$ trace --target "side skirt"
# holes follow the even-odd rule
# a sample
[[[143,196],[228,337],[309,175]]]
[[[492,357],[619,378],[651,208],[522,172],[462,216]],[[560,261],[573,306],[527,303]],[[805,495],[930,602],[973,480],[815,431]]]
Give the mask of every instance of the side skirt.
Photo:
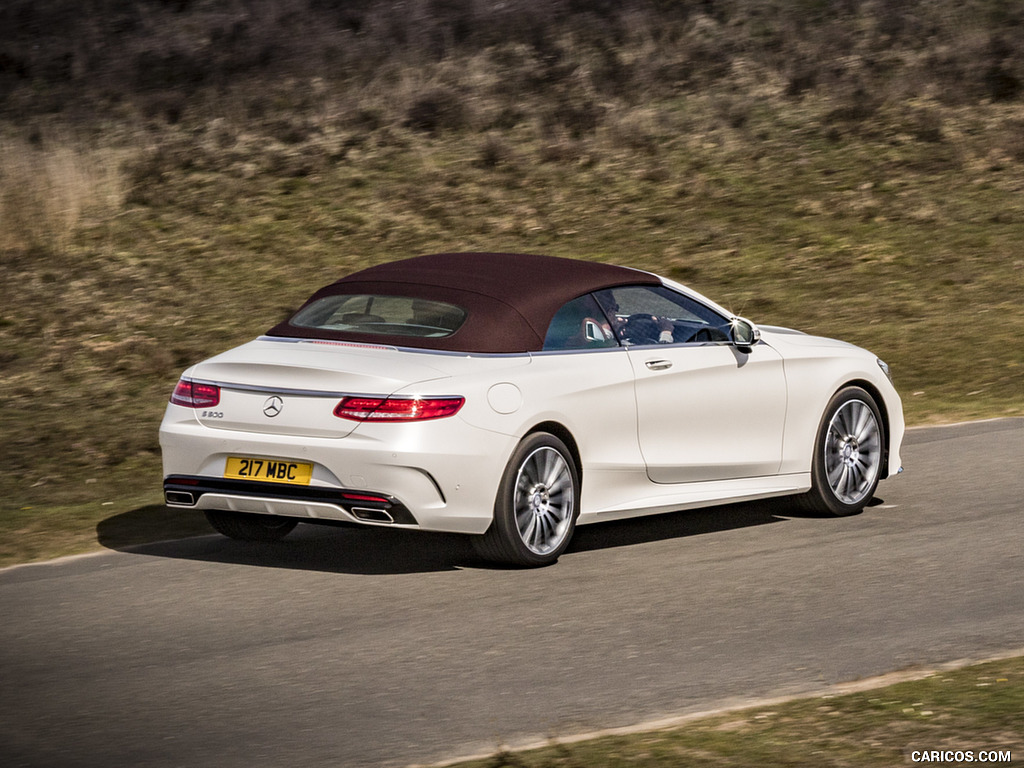
[[[700,482],[671,485],[657,485],[657,493],[651,493],[653,484],[648,483],[646,488],[639,489],[635,498],[625,504],[603,507],[589,508],[585,502],[578,521],[578,525],[727,504],[802,493],[811,489],[811,474],[807,472],[779,476],[748,478],[735,480]]]

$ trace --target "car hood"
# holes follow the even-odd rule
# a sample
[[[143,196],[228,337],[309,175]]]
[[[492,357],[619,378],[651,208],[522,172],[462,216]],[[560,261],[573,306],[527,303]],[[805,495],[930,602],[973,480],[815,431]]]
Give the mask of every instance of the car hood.
[[[841,349],[845,350],[860,349],[855,345],[843,341],[826,337],[810,335],[804,332],[784,327],[758,325],[763,340],[773,346],[782,348],[787,347]]]

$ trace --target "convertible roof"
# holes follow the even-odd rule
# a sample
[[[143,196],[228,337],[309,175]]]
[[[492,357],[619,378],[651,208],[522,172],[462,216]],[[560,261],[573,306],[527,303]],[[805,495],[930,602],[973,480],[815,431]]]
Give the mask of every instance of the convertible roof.
[[[308,304],[326,296],[344,294],[369,294],[398,295],[437,300],[459,305],[467,311],[467,318],[458,331],[444,338],[416,338],[312,329],[291,325],[287,320],[270,330],[269,336],[310,337],[462,352],[511,353],[541,350],[549,324],[555,313],[568,301],[590,292],[618,285],[660,284],[659,278],[649,273],[629,268],[579,260],[538,255],[491,253],[443,253],[422,256],[375,266],[352,274],[320,290],[309,299]]]

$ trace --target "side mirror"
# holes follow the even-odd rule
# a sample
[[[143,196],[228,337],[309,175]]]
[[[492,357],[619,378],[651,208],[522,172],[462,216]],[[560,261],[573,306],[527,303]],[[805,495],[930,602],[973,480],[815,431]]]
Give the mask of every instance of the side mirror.
[[[759,342],[761,338],[761,334],[758,328],[750,321],[740,317],[736,317],[731,320],[730,338],[731,342],[741,351],[749,353],[752,347]]]

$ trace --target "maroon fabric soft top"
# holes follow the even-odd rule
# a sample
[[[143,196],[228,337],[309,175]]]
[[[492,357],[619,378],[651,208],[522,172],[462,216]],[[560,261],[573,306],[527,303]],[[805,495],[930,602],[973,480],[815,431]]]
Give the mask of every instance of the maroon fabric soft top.
[[[467,319],[456,332],[444,338],[421,338],[323,330],[294,326],[286,320],[267,332],[272,336],[323,339],[473,353],[516,353],[540,350],[551,318],[566,302],[590,292],[619,285],[656,285],[661,282],[656,276],[635,269],[579,260],[537,255],[489,253],[446,253],[421,256],[371,267],[348,276],[318,291],[307,301],[306,305],[326,296],[344,294],[368,294],[397,295],[448,302],[466,309]]]

